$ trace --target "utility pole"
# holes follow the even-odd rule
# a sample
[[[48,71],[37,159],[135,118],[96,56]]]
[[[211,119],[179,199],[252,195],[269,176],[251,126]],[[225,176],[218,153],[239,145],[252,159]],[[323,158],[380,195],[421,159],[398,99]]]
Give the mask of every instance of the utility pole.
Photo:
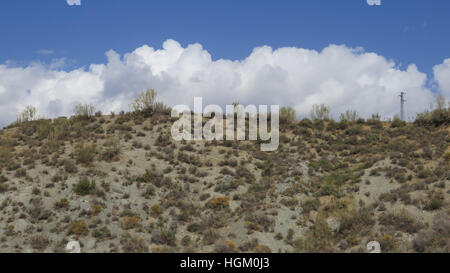
[[[400,118],[403,122],[404,120],[404,105],[406,101],[405,98],[406,93],[405,92],[401,92],[399,96],[400,96],[401,100],[400,116]]]

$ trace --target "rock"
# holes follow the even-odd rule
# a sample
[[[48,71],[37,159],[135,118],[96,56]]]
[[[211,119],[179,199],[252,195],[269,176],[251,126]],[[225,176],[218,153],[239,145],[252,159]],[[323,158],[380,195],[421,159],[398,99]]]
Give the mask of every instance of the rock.
[[[24,233],[28,226],[28,222],[27,224],[26,220],[22,219],[19,219],[15,221],[14,226],[14,230],[17,232]]]

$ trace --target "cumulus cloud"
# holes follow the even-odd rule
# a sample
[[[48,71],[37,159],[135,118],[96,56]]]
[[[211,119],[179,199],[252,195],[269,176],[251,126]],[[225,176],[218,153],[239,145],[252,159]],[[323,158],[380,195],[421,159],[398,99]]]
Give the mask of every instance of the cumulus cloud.
[[[441,91],[446,97],[450,97],[450,59],[446,59],[443,63],[434,67],[434,74],[435,79],[439,86]]]
[[[366,0],[368,5],[372,6],[377,5],[375,6],[380,6],[381,4],[381,0]]]
[[[355,109],[362,117],[369,117],[374,113],[378,113],[385,117],[391,117],[398,113],[399,104],[398,93],[403,90],[407,90],[408,94],[407,112],[409,116],[426,109],[433,98],[432,92],[426,88],[427,76],[413,64],[402,70],[394,63],[375,53],[368,53],[359,47],[355,49],[340,45],[331,45],[320,51],[290,47],[275,50],[267,46],[255,48],[248,57],[242,60],[213,60],[210,54],[199,44],[194,44],[184,47],[174,40],[167,40],[159,50],[146,45],[122,56],[113,50],[106,52],[107,62],[103,64],[93,64],[88,67],[65,72],[54,67],[35,64],[25,67],[12,67],[8,64],[0,65],[0,125],[14,121],[17,113],[27,105],[34,105],[40,110],[40,114],[49,117],[64,115],[71,115],[74,105],[78,103],[93,103],[104,112],[127,110],[130,102],[142,89],[155,88],[158,92],[158,97],[169,105],[184,104],[193,105],[193,96],[202,96],[205,104],[218,104],[223,106],[237,100],[245,105],[252,104],[275,104],[292,106],[300,117],[308,115],[313,104],[325,103],[331,107],[335,117],[347,109]],[[435,69],[437,77],[446,89],[450,90],[448,81],[450,60]]]
[[[81,0],[66,0],[67,4],[70,6],[75,6],[73,5],[80,6],[81,4]]]

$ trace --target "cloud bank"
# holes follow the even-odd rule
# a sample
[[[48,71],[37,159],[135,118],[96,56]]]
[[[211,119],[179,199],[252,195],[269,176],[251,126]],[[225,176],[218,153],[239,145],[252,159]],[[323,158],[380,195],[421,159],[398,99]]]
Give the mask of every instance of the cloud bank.
[[[347,109],[355,109],[362,117],[369,117],[374,113],[378,113],[385,117],[391,117],[399,112],[398,92],[406,90],[408,101],[406,110],[409,116],[426,109],[433,100],[433,94],[426,86],[427,76],[412,64],[404,70],[398,68],[395,63],[377,54],[364,52],[361,48],[352,48],[332,44],[321,51],[290,47],[275,50],[267,46],[255,48],[245,60],[213,60],[210,54],[198,43],[183,47],[175,40],[167,40],[159,50],[146,45],[122,56],[113,50],[107,51],[107,64],[93,64],[88,67],[68,71],[58,70],[58,66],[35,64],[24,67],[12,67],[7,64],[0,65],[0,125],[5,125],[15,120],[17,114],[27,105],[37,106],[40,114],[46,117],[53,117],[72,114],[73,107],[78,103],[93,103],[106,114],[112,111],[128,110],[129,103],[142,90],[149,88],[156,88],[159,98],[169,105],[182,104],[193,105],[193,96],[203,96],[205,104],[216,104],[223,105],[238,101],[244,104],[279,104],[293,107],[299,116],[307,116],[313,104],[325,103],[331,107],[335,117]],[[450,59],[435,67],[436,79],[445,94],[450,96]]]
[[[441,90],[444,95],[448,98],[450,98],[450,59],[446,59],[443,63],[434,67],[434,74],[435,79],[440,87]]]

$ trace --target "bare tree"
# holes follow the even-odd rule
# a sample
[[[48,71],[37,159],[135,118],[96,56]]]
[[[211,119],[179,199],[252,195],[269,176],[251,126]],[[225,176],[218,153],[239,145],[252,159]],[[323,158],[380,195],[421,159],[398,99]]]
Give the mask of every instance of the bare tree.
[[[356,111],[354,110],[347,110],[343,113],[341,113],[340,118],[341,121],[354,122],[358,119],[358,115]]]
[[[94,115],[95,111],[95,106],[92,104],[77,104],[74,109],[74,113],[76,117],[88,119],[90,118]]]
[[[326,120],[330,119],[330,112],[331,112],[329,107],[323,104],[319,105],[313,105],[310,114],[312,120]]]
[[[17,119],[17,123],[27,122],[35,120],[38,118],[37,115],[37,108],[33,106],[29,105],[30,106],[26,106],[24,110],[18,115]]]

